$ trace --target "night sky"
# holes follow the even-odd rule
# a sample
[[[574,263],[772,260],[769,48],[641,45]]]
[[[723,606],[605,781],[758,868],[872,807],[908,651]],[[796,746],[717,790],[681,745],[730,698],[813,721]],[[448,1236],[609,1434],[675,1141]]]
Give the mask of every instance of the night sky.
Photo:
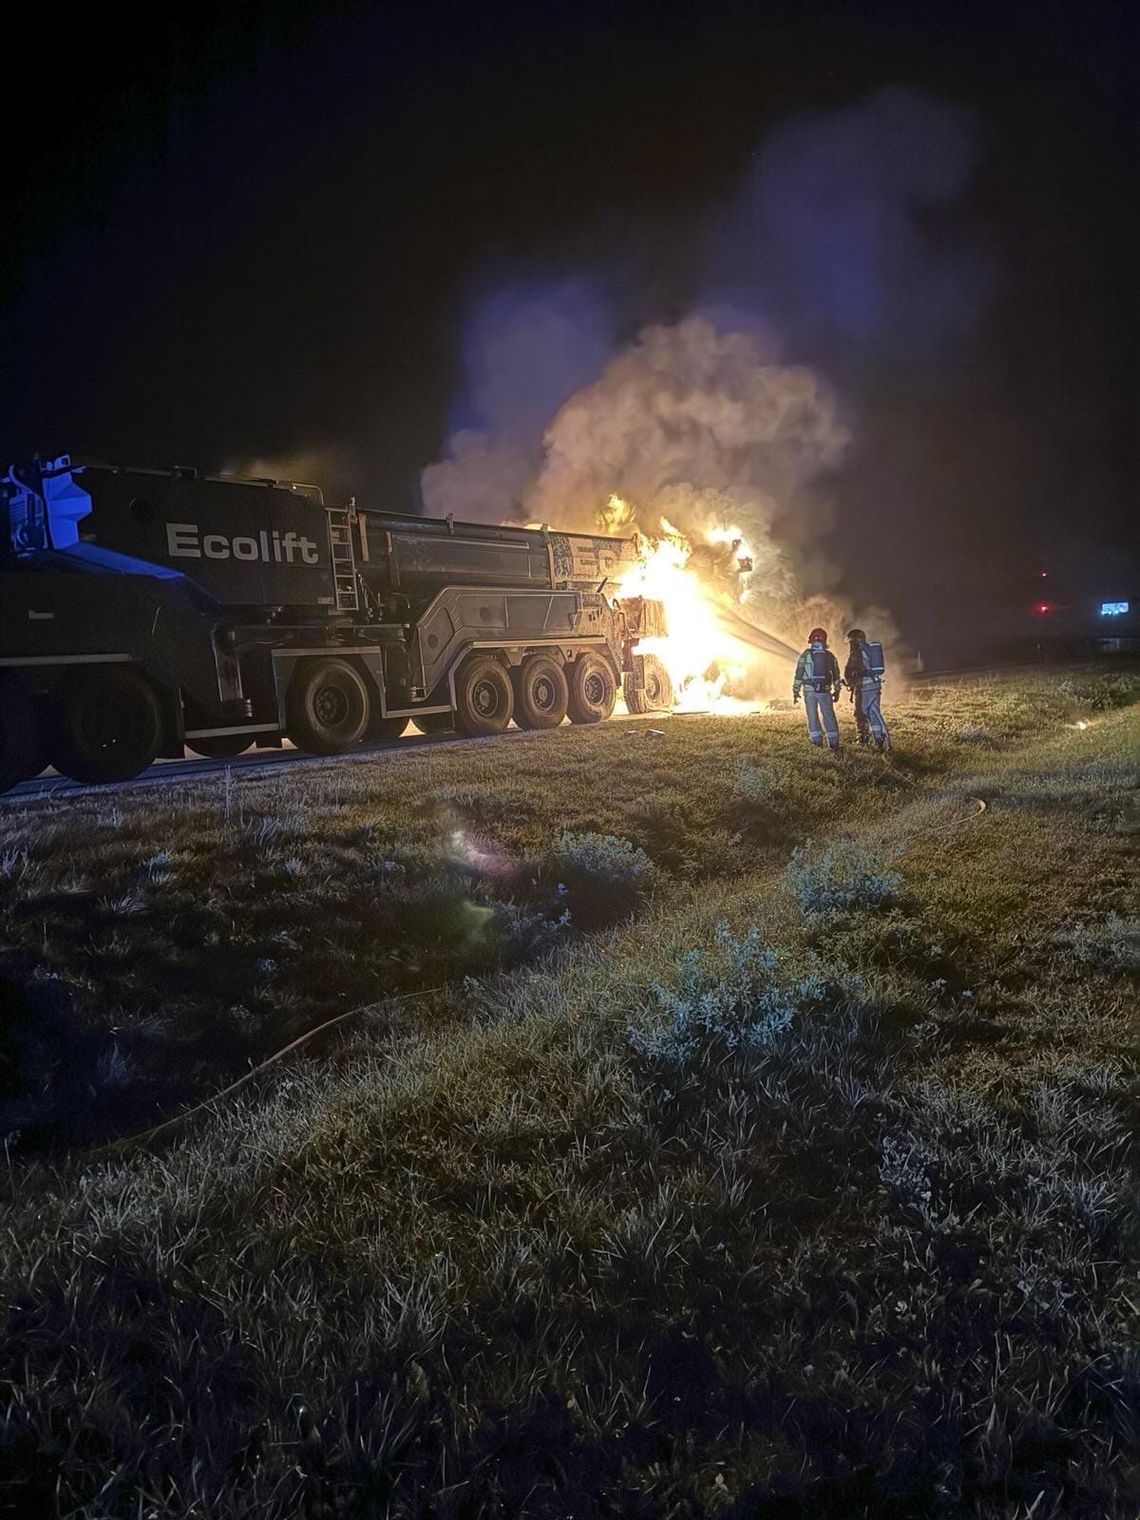
[[[855,441],[823,489],[835,506],[831,548],[853,600],[891,606],[912,643],[950,652],[1031,601],[1042,566],[1066,595],[1134,594],[1137,455],[1136,6],[1089,4],[911,4],[899,5],[193,6],[118,29],[95,9],[63,24],[46,8],[22,16],[31,34],[5,67],[5,202],[0,222],[1,445],[6,459],[65,449],[130,463],[203,465],[318,451],[332,486],[400,511],[417,504],[420,474],[464,417],[463,333],[484,293],[523,281],[592,280],[607,291],[619,344],[650,322],[677,322],[733,271],[734,207],[770,133],[805,113],[838,112],[886,86],[902,86],[962,114],[974,148],[962,193],[917,213],[930,246],[960,253],[962,319],[927,342],[900,316],[825,319],[830,291],[785,277],[766,286],[763,314],[788,360],[813,365],[834,388]],[[804,237],[843,241],[817,219]],[[821,263],[817,281],[837,280],[835,259]]]

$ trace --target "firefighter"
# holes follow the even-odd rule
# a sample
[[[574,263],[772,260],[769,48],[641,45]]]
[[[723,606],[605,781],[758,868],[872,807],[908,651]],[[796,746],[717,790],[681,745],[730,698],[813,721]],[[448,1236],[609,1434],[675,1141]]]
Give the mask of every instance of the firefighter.
[[[825,734],[828,747],[834,751],[839,746],[839,734],[834,705],[842,683],[837,659],[827,646],[827,631],[817,627],[809,633],[809,647],[800,656],[796,667],[793,688],[793,702],[798,702],[802,689],[809,737],[813,746],[822,746]]]
[[[857,627],[846,633],[850,650],[844,673],[854,708],[859,744],[865,746],[873,741],[879,751],[890,749],[890,734],[881,712],[880,699],[882,685],[881,658],[877,663],[870,657],[865,631]]]

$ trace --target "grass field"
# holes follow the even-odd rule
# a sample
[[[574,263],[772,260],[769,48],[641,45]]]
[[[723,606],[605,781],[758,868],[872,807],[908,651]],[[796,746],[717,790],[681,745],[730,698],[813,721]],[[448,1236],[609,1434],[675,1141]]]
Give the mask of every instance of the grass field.
[[[90,1517],[573,1517],[1135,1516],[1140,1506],[1133,1151],[1140,813],[1140,679],[1081,669],[923,685],[889,707],[895,753],[811,751],[798,713],[615,724],[301,770],[0,809],[0,1129],[5,1139],[0,1514]],[[114,1144],[210,1095],[307,1029],[355,1007],[364,1010],[148,1146]]]

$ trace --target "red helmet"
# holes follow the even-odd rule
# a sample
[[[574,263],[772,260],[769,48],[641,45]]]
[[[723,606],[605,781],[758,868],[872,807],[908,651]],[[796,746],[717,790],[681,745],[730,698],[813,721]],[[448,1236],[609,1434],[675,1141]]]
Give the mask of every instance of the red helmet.
[[[817,627],[812,629],[808,636],[809,643],[820,642],[826,644],[828,637],[826,629]]]

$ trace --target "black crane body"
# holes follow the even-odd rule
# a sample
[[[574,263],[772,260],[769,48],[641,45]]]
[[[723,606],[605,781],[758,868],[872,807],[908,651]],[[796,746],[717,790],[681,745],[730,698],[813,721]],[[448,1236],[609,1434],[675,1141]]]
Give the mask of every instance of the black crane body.
[[[324,502],[318,489],[284,482],[118,467],[63,456],[9,469],[0,482],[0,791],[50,765],[84,783],[127,780],[159,757],[182,756],[185,747],[215,758],[289,742],[312,753],[333,754],[398,736],[412,719],[425,732],[449,728],[470,736],[503,732],[511,721],[530,729],[608,718],[620,689],[632,712],[669,706],[669,679],[656,656],[638,653],[638,640],[666,633],[661,604],[614,596],[623,574],[637,561],[636,541],[405,515]]]

